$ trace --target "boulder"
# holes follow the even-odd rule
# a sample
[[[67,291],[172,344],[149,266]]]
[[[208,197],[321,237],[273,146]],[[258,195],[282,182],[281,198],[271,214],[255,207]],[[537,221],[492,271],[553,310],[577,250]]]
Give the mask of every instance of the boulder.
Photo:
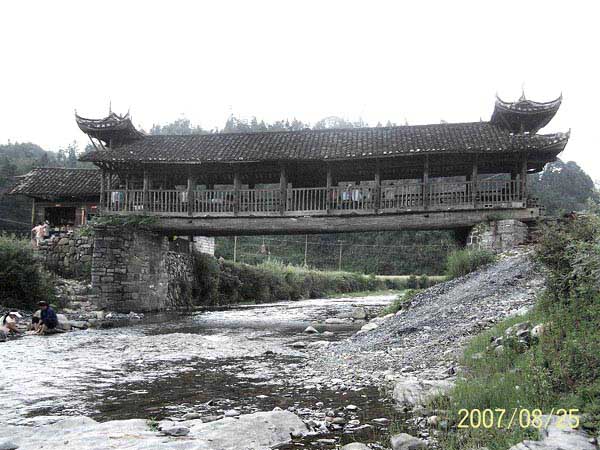
[[[345,319],[339,318],[329,318],[325,320],[326,325],[327,324],[345,324],[349,322]]]
[[[367,332],[375,329],[378,328],[379,325],[378,324],[373,322],[369,322],[361,327],[360,332]]]
[[[319,332],[314,327],[310,326],[308,326],[304,331],[304,333],[311,334],[318,334]]]
[[[390,440],[391,446],[393,450],[415,450],[426,449],[427,445],[426,442],[422,440],[405,433],[398,433],[400,434],[393,435]]]
[[[568,419],[557,416],[542,416],[542,423],[549,425],[540,431],[540,441],[534,441],[527,440],[513,446],[508,450],[596,450],[597,448],[594,444],[590,442],[590,436],[581,430],[571,428],[570,424],[574,424],[575,417]]]
[[[370,450],[370,449],[366,444],[355,442],[344,445],[341,449],[342,450]]]
[[[447,393],[453,386],[453,382],[446,380],[421,380],[414,378],[406,378],[396,382],[393,392],[393,398],[398,404],[406,406],[415,406],[425,404],[431,397]]]
[[[64,331],[70,331],[71,329],[71,325],[69,321],[65,315],[63,314],[57,314],[58,324],[57,328]]]
[[[368,318],[368,314],[367,310],[363,307],[356,307],[352,312],[352,313],[351,317],[356,320],[365,320]]]
[[[158,449],[172,450],[185,448],[203,450],[229,450],[270,448],[291,442],[291,435],[301,436],[308,433],[308,429],[299,417],[289,411],[263,412],[239,416],[239,418],[226,418],[209,423],[189,422],[187,427],[175,424],[165,424],[165,429],[160,434],[150,429],[144,419],[119,420],[100,423],[86,417],[76,417],[60,418],[53,423],[47,420],[43,426],[18,426],[6,425],[2,431],[11,437],[11,443],[17,446],[18,450],[37,450],[41,448],[48,450],[89,450],[115,448],[126,448],[130,450],[143,450]],[[184,430],[180,430],[172,435],[166,435],[165,431],[177,427],[188,430],[183,446],[181,441]]]
[[[0,441],[0,450],[16,450],[20,447],[12,441],[3,439],[1,440]]]
[[[182,426],[173,426],[171,427],[165,428],[161,430],[161,433],[168,436],[185,436],[189,434],[190,433],[190,429],[186,427]]]

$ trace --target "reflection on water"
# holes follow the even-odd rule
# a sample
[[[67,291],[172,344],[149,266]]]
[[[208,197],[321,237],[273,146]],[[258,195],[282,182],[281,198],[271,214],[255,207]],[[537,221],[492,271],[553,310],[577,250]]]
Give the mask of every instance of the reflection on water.
[[[188,315],[157,315],[131,327],[105,330],[90,330],[46,337],[28,336],[1,344],[3,366],[0,372],[0,422],[13,423],[38,415],[71,414],[86,414],[98,420],[179,416],[192,410],[206,415],[235,407],[243,412],[271,409],[276,406],[309,406],[318,401],[335,403],[340,395],[346,396],[345,401],[362,402],[364,414],[369,414],[369,405],[378,403],[376,390],[349,391],[342,394],[325,391],[309,392],[287,382],[287,374],[294,373],[309,353],[291,349],[289,344],[298,340],[325,339],[303,335],[303,331],[311,322],[317,329],[334,331],[335,335],[327,339],[341,339],[361,327],[362,323],[335,325],[314,324],[327,318],[347,315],[356,304],[378,309],[390,302],[391,296],[363,298],[315,300],[272,304]]]

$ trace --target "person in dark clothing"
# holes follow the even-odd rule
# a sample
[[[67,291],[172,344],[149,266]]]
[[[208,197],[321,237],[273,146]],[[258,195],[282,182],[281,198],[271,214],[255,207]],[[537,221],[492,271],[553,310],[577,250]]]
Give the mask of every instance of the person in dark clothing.
[[[41,315],[40,319],[41,325],[38,329],[37,334],[44,334],[46,331],[51,330],[56,328],[58,324],[58,319],[56,314],[54,310],[44,301],[40,301],[38,304],[41,310]]]

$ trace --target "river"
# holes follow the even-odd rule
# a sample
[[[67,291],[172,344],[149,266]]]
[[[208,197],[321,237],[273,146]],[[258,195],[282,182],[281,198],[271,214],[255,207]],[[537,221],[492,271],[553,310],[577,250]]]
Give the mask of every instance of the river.
[[[324,319],[348,317],[356,306],[363,306],[372,311],[379,311],[395,297],[389,295],[354,298],[320,299],[246,306],[227,310],[174,315],[149,315],[131,326],[102,330],[89,330],[44,337],[28,336],[1,344],[3,366],[0,375],[0,423],[33,423],[38,415],[86,415],[100,421],[134,418],[156,419],[179,418],[190,411],[198,414],[210,421],[233,408],[242,413],[269,410],[275,407],[290,408],[304,418],[324,418],[327,409],[340,409],[350,404],[358,408],[346,418],[362,424],[359,428],[372,434],[374,426],[363,426],[375,418],[394,416],[394,411],[376,387],[359,387],[307,385],[302,380],[303,363],[319,348],[292,348],[291,343],[342,339],[357,331],[363,323],[324,324]],[[321,333],[312,336],[302,332],[311,324]],[[338,434],[353,432],[340,425]],[[334,378],[336,374],[324,374]]]

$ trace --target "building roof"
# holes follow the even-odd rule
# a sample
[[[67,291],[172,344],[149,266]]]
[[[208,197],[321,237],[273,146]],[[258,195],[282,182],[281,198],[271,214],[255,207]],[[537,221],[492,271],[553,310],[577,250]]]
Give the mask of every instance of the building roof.
[[[50,168],[37,168],[24,175],[18,177],[16,186],[8,193],[14,195],[18,194],[41,198],[57,198],[80,197],[99,195],[100,191],[100,183],[101,171],[94,169]]]
[[[108,146],[117,146],[132,142],[143,137],[144,134],[136,129],[131,120],[129,112],[123,116],[121,116],[111,111],[108,116],[102,119],[87,119],[75,114],[77,124],[82,131],[92,137],[101,141]]]
[[[493,114],[491,120],[492,123],[516,133],[522,133],[524,132],[535,133],[550,122],[557,112],[562,102],[562,95],[556,99],[549,102],[537,102],[527,99],[524,93],[517,102],[507,102],[497,97]]]
[[[473,122],[428,125],[342,129],[308,130],[299,131],[194,135],[171,135],[145,136],[122,146],[89,152],[81,157],[81,161],[102,162],[135,162],[158,163],[192,162],[196,163],[217,162],[238,162],[311,160],[316,161],[358,159],[372,157],[387,157],[407,154],[482,153],[495,153],[549,150],[559,154],[567,143],[569,133],[559,133],[543,135],[524,133],[515,133],[490,122]]]

